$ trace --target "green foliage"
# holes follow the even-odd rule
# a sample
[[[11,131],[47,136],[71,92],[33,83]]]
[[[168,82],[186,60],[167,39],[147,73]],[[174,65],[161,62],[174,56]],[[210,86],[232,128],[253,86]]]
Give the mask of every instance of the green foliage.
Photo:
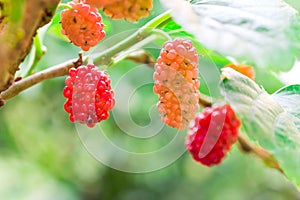
[[[247,77],[239,73],[232,69],[228,68],[223,70],[223,74],[224,78],[221,84],[222,93],[226,99],[234,109],[243,122],[243,127],[250,139],[256,142],[261,146],[272,153],[279,163],[288,178],[296,182],[297,185],[300,185],[300,173],[299,169],[300,159],[299,155],[300,151],[300,141],[299,122],[300,116],[299,107],[300,103],[299,92],[299,85],[293,85],[282,89],[272,96],[267,93],[253,81]]]
[[[173,18],[178,23],[188,32],[193,34],[199,41],[208,48],[213,49],[224,55],[233,57],[237,59],[241,62],[246,61],[250,64],[253,64],[261,68],[268,68],[277,71],[286,71],[292,68],[295,61],[295,57],[299,55],[300,33],[299,27],[300,22],[298,13],[287,4],[280,0],[263,0],[259,1],[253,0],[244,1],[234,0],[222,0],[218,1],[210,0],[205,1],[201,0],[194,0],[191,4],[186,1],[180,0],[172,1],[162,0],[161,2],[168,8],[173,9]]]
[[[300,11],[300,2],[297,0],[285,0],[285,2],[286,2],[292,6],[297,10]]]
[[[207,168],[196,164],[186,153],[171,165],[152,173],[130,174],[119,172],[103,165],[89,154],[96,155],[79,140],[89,136],[84,132],[79,134],[74,128],[74,124],[69,123],[67,114],[63,112],[64,99],[61,93],[64,86],[64,78],[58,78],[43,83],[11,101],[0,111],[0,149],[1,157],[0,178],[3,183],[0,192],[0,199],[23,199],[42,194],[43,198],[56,199],[114,199],[118,200],[137,199],[170,199],[174,200],[191,199],[235,200],[270,199],[276,200],[289,199],[297,199],[299,195],[291,183],[287,182],[282,174],[266,167],[256,158],[241,154],[235,146],[221,165],[213,168]],[[190,4],[183,0],[161,1],[168,8],[174,8],[172,20],[166,15],[153,24],[173,38],[180,37],[191,39],[200,55],[199,66],[199,78],[201,82],[201,93],[212,97],[218,101],[223,99],[220,93],[220,87],[225,98],[232,106],[243,122],[242,128],[252,141],[272,153],[278,161],[287,177],[300,185],[300,106],[300,85],[285,86],[275,73],[270,73],[270,69],[276,72],[290,70],[297,56],[299,57],[300,29],[298,13],[281,0],[193,0]],[[110,144],[128,152],[140,153],[144,160],[140,160],[120,155],[103,145],[105,141],[95,139],[96,151],[100,149],[104,156],[109,160],[123,159],[124,165],[150,167],[159,162],[166,162],[170,157],[168,150],[148,160],[142,154],[163,149],[170,143],[175,141],[176,130],[169,127],[163,127],[156,109],[157,96],[153,94],[153,69],[130,61],[120,60],[107,69],[110,76],[119,101],[111,114],[110,118],[99,125],[105,134],[97,133],[109,140]],[[20,67],[23,75],[34,62],[36,72],[75,57],[80,49],[76,47],[61,33],[59,9],[50,23],[39,30],[40,41],[37,37],[31,53]],[[113,20],[103,15],[103,19],[107,36],[97,47],[86,53],[90,58],[118,44],[131,36],[145,24],[164,11],[158,0],[155,0],[152,15],[135,23],[130,23],[123,20]],[[234,61],[256,65],[256,83],[231,69],[224,69],[225,78],[219,86],[221,68]],[[156,59],[163,43],[168,39],[162,37],[158,37],[142,47]],[[14,7],[12,17],[17,24],[22,20],[23,0],[12,1],[5,0]],[[300,4],[295,0],[284,0],[299,10]],[[180,133],[180,148],[184,149],[184,134]],[[47,46],[47,54],[41,58],[42,52],[42,45]],[[181,149],[176,147],[172,153]]]
[[[273,98],[284,108],[289,115],[299,132],[300,132],[300,85],[298,84],[293,84],[295,85],[291,85],[284,87],[276,92],[277,93],[273,94]]]

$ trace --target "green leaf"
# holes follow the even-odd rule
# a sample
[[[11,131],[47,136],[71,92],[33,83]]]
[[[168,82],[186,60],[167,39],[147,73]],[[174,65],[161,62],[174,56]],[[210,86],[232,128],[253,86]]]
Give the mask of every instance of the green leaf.
[[[299,11],[300,9],[300,1],[298,0],[285,0],[285,1],[297,10]]]
[[[190,3],[184,0],[161,0],[162,4],[166,7],[173,10],[172,13],[173,19],[184,28],[187,32],[191,33],[204,45],[208,48],[215,50],[226,56],[231,56],[235,58],[240,62],[246,61],[259,67],[263,68],[267,67],[275,71],[287,71],[294,65],[295,59],[300,53],[300,19],[297,11],[281,0],[249,0],[245,1],[237,0],[194,0]]]
[[[163,29],[162,30],[168,33],[171,37],[176,38],[176,37],[187,38],[193,42],[193,44],[197,50],[197,53],[201,55],[206,55],[209,50],[204,47],[199,41],[195,39],[195,37],[191,34],[187,32],[178,24],[175,21],[171,20],[171,21],[166,24],[165,24],[162,26],[159,27]]]
[[[292,119],[298,130],[300,133],[300,85],[298,84],[293,84],[295,85],[290,85],[283,88],[279,90],[274,94],[273,93],[273,98],[290,114]]]
[[[269,93],[273,93],[285,85],[280,79],[276,73],[273,73],[268,70],[264,69],[260,69],[256,68],[255,71],[255,80],[258,85],[262,85],[267,92]]]
[[[228,101],[243,122],[243,128],[251,140],[257,143],[274,155],[274,156],[279,163],[287,177],[298,185],[300,185],[300,141],[299,116],[300,106],[299,85],[289,86],[278,91],[276,94],[272,95],[268,94],[265,90],[257,85],[254,81],[230,68],[224,68],[222,73],[225,78],[221,81],[221,91],[227,102]]]

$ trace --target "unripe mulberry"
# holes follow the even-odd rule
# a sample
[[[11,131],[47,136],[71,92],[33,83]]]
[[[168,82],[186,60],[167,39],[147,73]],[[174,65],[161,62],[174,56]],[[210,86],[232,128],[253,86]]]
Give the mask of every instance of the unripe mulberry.
[[[82,2],[90,5],[95,7],[99,9],[104,9],[102,8],[106,7],[111,4],[117,2],[121,0],[82,0]]]
[[[150,12],[149,12],[153,7],[153,5],[152,0],[119,0],[117,1],[103,6],[104,10],[103,8],[105,14],[113,19],[125,19],[128,21],[136,21],[144,17],[148,16]]]
[[[238,64],[236,65],[232,63],[229,64],[223,67],[226,68],[224,67],[229,67],[248,77],[253,80],[254,80],[255,76],[255,72],[252,66],[242,64]]]
[[[210,166],[219,164],[226,155],[236,141],[238,137],[238,131],[241,124],[240,120],[236,117],[235,113],[229,105],[222,105],[224,106],[211,107],[205,108],[202,113],[199,113],[193,121],[191,121],[189,128],[188,135],[186,139],[186,145],[188,150],[195,160],[206,166]]]
[[[88,51],[90,47],[97,45],[99,41],[105,37],[104,26],[102,22],[102,18],[100,14],[95,7],[90,6],[89,4],[85,4],[76,2],[72,2],[68,4],[73,8],[71,9],[66,9],[61,12],[61,17],[62,33],[67,36],[74,45],[79,46],[85,51]]]
[[[197,111],[199,108],[198,102],[200,94],[198,90],[199,85],[198,74],[198,56],[194,47],[193,47],[191,42],[183,39],[175,39],[174,41],[170,41],[165,43],[155,66],[154,81],[154,92],[159,95],[159,101],[157,105],[157,108],[161,115],[162,121],[169,126],[174,127],[180,130],[184,129],[195,116]]]
[[[109,110],[111,110],[115,104],[114,95],[110,85],[110,79],[107,73],[103,71],[96,69],[94,65],[90,64],[86,66],[81,66],[76,69],[72,68],[69,71],[69,77],[67,77],[65,83],[66,85],[63,91],[63,95],[67,98],[67,100],[64,105],[65,111],[70,114],[70,121],[85,124],[89,127],[94,127],[97,122],[108,119],[109,115]]]

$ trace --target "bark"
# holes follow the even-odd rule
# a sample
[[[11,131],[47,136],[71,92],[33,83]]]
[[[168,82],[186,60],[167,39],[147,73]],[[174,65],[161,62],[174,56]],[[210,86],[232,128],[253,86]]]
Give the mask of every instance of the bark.
[[[24,0],[23,5],[20,10],[22,11],[21,15],[21,19],[17,19],[12,20],[12,10],[17,8],[13,7],[13,1],[9,0],[0,0],[0,69],[0,92],[6,90],[14,81],[15,74],[19,67],[20,63],[24,60],[26,56],[30,51],[33,41],[33,37],[36,35],[37,29],[46,24],[51,20],[54,13],[57,7],[61,0]]]

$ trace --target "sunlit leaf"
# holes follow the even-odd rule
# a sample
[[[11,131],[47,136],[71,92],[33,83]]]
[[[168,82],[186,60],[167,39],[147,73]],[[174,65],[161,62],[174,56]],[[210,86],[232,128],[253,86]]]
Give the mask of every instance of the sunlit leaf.
[[[300,51],[300,21],[297,11],[281,0],[249,0],[245,1],[235,0],[194,0],[190,3],[184,0],[176,0],[172,1],[166,0],[161,0],[162,4],[173,10],[172,18],[188,32],[193,34],[198,40],[208,48],[215,50],[224,55],[234,57],[241,62],[246,61],[260,67],[269,68],[275,71],[285,71],[291,69]]]
[[[226,99],[234,109],[243,122],[243,126],[249,138],[273,154],[279,163],[287,177],[298,185],[300,185],[300,132],[299,125],[300,109],[299,86],[290,86],[279,91],[274,95],[270,95],[266,92],[253,81],[252,80],[230,68],[223,69],[224,78],[221,84],[222,93]]]
[[[300,85],[298,84],[294,84],[296,85],[290,85],[283,88],[278,91],[274,94],[273,93],[273,98],[291,115],[292,119],[298,130],[300,133]]]

